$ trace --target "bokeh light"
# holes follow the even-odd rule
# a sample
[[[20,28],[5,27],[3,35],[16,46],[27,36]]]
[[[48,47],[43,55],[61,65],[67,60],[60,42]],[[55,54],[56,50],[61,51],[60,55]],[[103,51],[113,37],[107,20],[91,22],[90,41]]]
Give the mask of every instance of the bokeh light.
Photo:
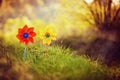
[[[85,2],[87,2],[89,4],[93,2],[95,0],[85,0]]]

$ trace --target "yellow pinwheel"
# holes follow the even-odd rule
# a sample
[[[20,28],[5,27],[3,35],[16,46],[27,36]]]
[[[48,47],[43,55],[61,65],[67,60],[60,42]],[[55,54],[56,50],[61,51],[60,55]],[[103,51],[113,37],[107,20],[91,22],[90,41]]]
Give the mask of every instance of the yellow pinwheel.
[[[41,40],[42,38],[43,44],[44,44],[48,45],[52,43],[51,42],[52,40],[56,40],[56,34],[53,30],[52,28],[47,26],[48,27],[44,27],[46,28],[42,31],[40,31],[40,35],[39,36]]]
[[[46,26],[45,29],[39,31],[39,35],[40,39],[44,42],[42,43],[46,45],[46,53],[48,53],[48,47],[51,43],[52,40],[56,40],[56,32],[54,32],[52,28],[48,26]]]

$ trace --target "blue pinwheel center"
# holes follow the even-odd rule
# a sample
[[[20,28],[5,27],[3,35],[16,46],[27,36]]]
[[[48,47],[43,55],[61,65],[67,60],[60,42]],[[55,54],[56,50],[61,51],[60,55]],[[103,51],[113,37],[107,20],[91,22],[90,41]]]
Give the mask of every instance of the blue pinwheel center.
[[[28,38],[29,34],[28,33],[24,33],[23,36],[24,38]]]

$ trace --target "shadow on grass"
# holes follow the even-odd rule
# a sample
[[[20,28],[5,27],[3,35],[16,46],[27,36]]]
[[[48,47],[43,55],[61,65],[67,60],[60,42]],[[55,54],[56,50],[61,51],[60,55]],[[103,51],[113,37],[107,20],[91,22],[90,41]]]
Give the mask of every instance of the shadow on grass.
[[[67,48],[71,48],[75,53],[75,54],[82,55],[86,55],[90,57],[91,59],[96,60],[97,60],[108,65],[109,66],[116,65],[120,64],[120,53],[119,55],[120,49],[120,43],[118,42],[112,41],[104,38],[100,38],[98,37],[92,40],[87,42],[81,39],[83,38],[80,36],[74,37],[76,36],[71,36],[69,37],[60,39],[57,41],[55,43],[61,46],[63,46]]]

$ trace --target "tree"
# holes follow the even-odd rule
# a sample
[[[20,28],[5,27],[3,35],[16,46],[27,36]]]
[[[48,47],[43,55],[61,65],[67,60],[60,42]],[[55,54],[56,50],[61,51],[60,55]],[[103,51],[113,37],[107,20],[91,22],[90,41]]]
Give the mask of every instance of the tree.
[[[119,24],[120,26],[120,2],[118,1],[117,3],[119,4],[115,4],[114,1],[115,0],[94,0],[94,2],[89,5],[89,4],[85,2],[87,5],[89,9],[89,10],[93,16],[93,18],[97,27],[101,30],[112,30],[110,29],[114,30],[112,29],[116,30],[114,29],[120,29]]]

